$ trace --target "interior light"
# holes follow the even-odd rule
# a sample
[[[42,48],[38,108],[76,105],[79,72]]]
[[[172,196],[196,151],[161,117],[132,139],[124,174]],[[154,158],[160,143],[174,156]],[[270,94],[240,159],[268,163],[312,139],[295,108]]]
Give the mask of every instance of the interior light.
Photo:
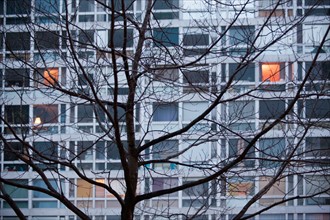
[[[280,81],[280,64],[276,63],[266,63],[262,64],[262,81],[264,81],[275,82]]]
[[[40,125],[42,122],[40,117],[36,117],[34,121],[34,125]]]

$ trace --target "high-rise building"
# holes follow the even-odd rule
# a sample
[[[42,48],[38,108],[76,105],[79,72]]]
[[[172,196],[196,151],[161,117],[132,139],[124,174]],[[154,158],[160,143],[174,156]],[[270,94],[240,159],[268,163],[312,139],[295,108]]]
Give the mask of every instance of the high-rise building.
[[[0,108],[1,112],[0,131],[0,220],[18,220],[19,210],[28,220],[67,220],[84,219],[75,212],[76,208],[94,220],[113,220],[122,218],[121,203],[127,193],[128,171],[134,175],[134,157],[138,165],[137,189],[132,198],[136,199],[135,219],[147,220],[156,219],[216,219],[231,220],[238,214],[258,220],[330,220],[330,36],[329,32],[330,14],[330,0],[94,0],[0,0]],[[152,193],[164,190],[169,192],[153,197]],[[178,189],[190,183],[191,187]],[[194,185],[198,180],[209,179]]]

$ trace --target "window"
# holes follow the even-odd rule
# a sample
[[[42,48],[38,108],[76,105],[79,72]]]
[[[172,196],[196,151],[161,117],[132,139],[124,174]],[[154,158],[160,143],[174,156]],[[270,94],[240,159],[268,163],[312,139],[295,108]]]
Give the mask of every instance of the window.
[[[178,80],[179,78],[179,71],[178,69],[174,69],[168,68],[166,66],[164,67],[156,67],[160,69],[154,71],[153,76],[154,80],[164,82],[168,81],[173,82]]]
[[[122,179],[111,179],[113,180],[109,180],[110,184],[110,187],[116,191],[122,198],[125,196],[126,188],[125,181]],[[109,198],[114,198],[114,195],[110,193],[107,190],[106,193],[106,197]]]
[[[28,87],[29,85],[29,69],[6,69],[5,72],[5,87]]]
[[[208,102],[184,102],[183,105],[183,121],[189,121],[189,122],[193,120],[202,114],[208,107]]]
[[[163,10],[178,9],[179,5],[179,0],[165,0],[167,1],[161,0],[156,0],[154,4],[154,9],[159,10]]]
[[[89,104],[87,105],[79,104],[78,107],[78,123],[89,123],[93,122],[93,105]]]
[[[306,146],[305,153],[306,151],[306,156],[319,157],[330,157],[330,137],[309,137],[307,138],[306,139]]]
[[[134,2],[136,0],[124,0],[125,8],[124,12],[125,11],[130,10],[133,10]],[[122,0],[114,0],[115,10],[118,11],[122,11]]]
[[[228,179],[228,195],[236,197],[246,197],[252,195],[254,195],[255,191],[255,185],[254,178],[252,177],[234,177]]]
[[[176,154],[178,151],[178,141],[176,140],[170,140],[166,141],[163,141],[154,145],[152,149],[153,160],[154,159],[166,159],[166,158]]]
[[[6,3],[7,9],[7,14],[11,15],[15,15],[28,14],[31,12],[31,0],[7,0],[7,5]]]
[[[183,162],[194,163],[199,162],[203,163],[207,163],[210,158],[209,142],[204,142],[206,143],[195,141],[187,141],[183,142],[183,149],[189,149],[183,153],[182,156],[182,160]]]
[[[9,32],[11,33],[6,33],[5,43],[6,45],[6,51],[27,50],[30,50],[30,34],[27,32],[19,32],[15,33],[13,32]]]
[[[94,12],[94,1],[86,0],[79,0],[79,11],[82,12]]]
[[[119,149],[118,149],[117,145],[113,142],[107,142],[107,148],[106,146],[107,152],[107,159],[118,160],[120,159]],[[123,142],[124,148],[126,148],[128,144],[127,142]]]
[[[55,159],[57,158],[58,153],[57,142],[34,142],[33,145],[34,149],[39,153],[34,152],[34,158],[36,158],[39,160],[45,160],[46,158]],[[40,153],[43,156],[39,156]]]
[[[281,162],[276,162],[276,160],[280,160],[281,158],[285,156],[286,152],[285,151],[285,139],[283,138],[268,138],[266,139],[260,139],[259,143],[260,157],[261,158],[260,163],[261,167],[274,167],[280,165]]]
[[[33,198],[52,198],[52,197],[44,193],[34,190],[33,191]],[[41,180],[33,180],[33,186],[34,186],[46,189],[48,188],[46,184],[43,180],[39,179]],[[60,190],[56,181],[54,180],[49,180],[50,185],[55,189],[59,189]]]
[[[23,152],[23,148],[24,148],[22,143],[18,142],[8,142],[8,146],[6,143],[4,146],[4,161],[10,161],[19,160],[17,154],[22,154]]]
[[[255,113],[255,102],[253,101],[237,101],[233,102],[229,102],[229,118],[227,118],[231,121],[241,121],[241,120],[245,121],[250,119],[254,119],[256,114]]]
[[[231,158],[235,158],[241,155],[246,148],[248,144],[248,142],[242,139],[230,139],[229,142],[229,159]],[[255,163],[254,162],[255,154],[255,150],[253,146],[248,150],[248,152],[245,158],[253,158],[251,159],[245,159],[237,166],[240,166],[253,167]]]
[[[265,82],[274,82],[283,81],[285,78],[285,67],[284,63],[262,63],[261,67],[262,77],[262,81]]]
[[[77,197],[84,198],[90,198],[93,196],[93,192],[92,188],[93,190],[92,184],[82,179],[78,179],[77,182]]]
[[[205,34],[185,34],[183,37],[183,45],[186,46],[204,46],[209,44],[209,35]]]
[[[330,118],[330,110],[329,112],[330,106],[330,99],[315,99],[311,100],[306,100],[306,118]]]
[[[124,31],[123,29],[119,29],[114,31],[113,39],[111,37],[111,31],[109,31],[109,38],[108,36],[109,42],[109,47],[112,39],[113,41],[114,47],[117,47],[122,48],[124,44],[124,42],[127,47],[132,47],[133,45],[133,29],[127,29],[127,35],[125,40],[124,35]]]
[[[162,47],[173,46],[178,45],[179,41],[179,29],[177,28],[156,28],[153,30],[153,34],[155,46],[164,46]]]
[[[77,144],[77,155],[79,160],[93,160],[93,146],[94,146],[93,142],[89,141],[78,141]]]
[[[313,68],[310,74],[309,79],[310,80],[329,80],[330,78],[330,70],[329,72],[330,66],[330,61],[327,61],[323,62],[317,62],[315,66],[313,66]],[[306,66],[305,70],[308,71],[312,64],[312,62],[306,62]]]
[[[37,13],[43,14],[48,13],[46,14],[53,13],[58,13],[59,11],[60,0],[35,0],[35,9]]]
[[[38,50],[57,49],[59,48],[59,32],[52,31],[48,31],[46,32],[37,32],[36,31],[34,40],[35,44],[35,50]]]
[[[268,196],[281,196],[285,195],[286,183],[285,179],[283,179],[276,181],[274,184],[265,195]],[[261,189],[267,185],[272,179],[272,177],[268,177],[264,176],[259,178],[259,188]]]
[[[93,45],[94,43],[94,31],[92,30],[83,30],[79,32],[78,40],[79,44],[79,45],[81,48],[85,48],[89,45]]]
[[[10,195],[11,198],[28,198],[28,190],[23,188],[18,188],[18,187],[6,184],[4,184],[4,188],[8,195]],[[21,179],[19,180],[8,180],[11,182],[24,185],[28,185],[28,180]]]
[[[263,119],[267,120],[270,119],[275,119],[279,117],[280,115],[284,113],[285,109],[285,101],[281,100],[260,100],[259,103],[259,119]]]
[[[176,178],[153,178],[152,188],[153,192],[156,192],[161,190],[170,189],[178,186],[178,179]],[[178,192],[174,192],[176,193],[169,194],[169,196],[177,196],[178,194]]]
[[[183,83],[190,84],[197,84],[208,83],[209,81],[209,74],[208,70],[200,70],[196,71],[184,71],[183,74]]]
[[[27,105],[14,105],[10,106],[5,106],[5,120],[10,124],[28,124],[29,122],[29,106]]]
[[[255,82],[255,65],[253,64],[249,64],[242,68],[240,67],[239,71],[238,69],[237,69],[239,65],[238,63],[230,63],[229,66],[229,77],[234,77],[234,80],[241,81]]]
[[[58,109],[58,105],[34,105],[33,108],[33,121],[35,125],[50,123],[57,123],[58,121],[58,114],[59,116]]]
[[[154,103],[153,106],[153,121],[178,121],[178,103]]]
[[[305,195],[311,195],[316,193],[320,193],[324,191],[323,195],[324,194],[328,194],[330,192],[329,187],[330,180],[330,176],[325,175],[323,176],[318,175],[314,175],[312,176],[306,176],[305,179],[305,184],[306,182],[305,189]]]
[[[252,43],[254,36],[254,26],[233,26],[235,27],[231,27],[229,31],[230,44],[233,45],[244,45]]]
[[[206,200],[210,193],[209,194],[209,190],[208,183],[202,183],[204,184],[199,184],[199,185],[184,189],[182,192],[182,196],[183,198],[185,197],[190,199],[183,199],[182,204],[183,207],[200,207],[209,203]],[[186,184],[197,180],[188,178],[187,179],[183,179],[183,184]]]
[[[34,72],[34,77],[35,83],[34,81],[35,86],[41,87],[44,86],[49,86],[56,85],[56,84],[58,81],[59,77],[59,73],[58,68],[53,68],[49,69],[39,69]]]

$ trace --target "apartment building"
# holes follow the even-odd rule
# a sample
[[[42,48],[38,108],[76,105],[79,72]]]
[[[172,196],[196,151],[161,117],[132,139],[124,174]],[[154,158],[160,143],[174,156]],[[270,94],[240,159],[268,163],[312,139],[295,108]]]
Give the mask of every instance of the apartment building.
[[[33,187],[44,189],[53,188],[60,192],[73,204],[93,220],[113,220],[121,218],[121,207],[117,197],[124,198],[126,190],[121,153],[116,144],[116,133],[121,137],[123,148],[128,148],[128,129],[125,107],[115,103],[125,103],[132,94],[128,83],[127,70],[136,66],[140,74],[135,91],[134,114],[134,126],[136,145],[141,146],[161,137],[189,126],[185,132],[155,144],[140,152],[138,174],[137,195],[174,188],[214,174],[244,153],[244,158],[222,174],[211,180],[196,186],[144,200],[135,205],[135,219],[147,220],[156,219],[232,219],[283,169],[273,185],[248,208],[244,217],[266,209],[249,219],[262,220],[330,220],[330,128],[330,90],[330,34],[327,34],[330,18],[330,2],[326,0],[223,0],[158,0],[153,2],[151,16],[146,28],[143,46],[139,45],[139,37],[149,0],[125,0],[125,11],[119,1],[101,0],[0,0],[0,47],[1,125],[0,172],[3,189],[10,196],[28,220],[70,220],[81,219],[60,200]],[[9,201],[2,196],[0,200],[0,220],[13,220],[18,218]],[[190,126],[195,119],[213,106],[197,123]],[[117,194],[110,193],[102,184],[108,184]],[[138,53],[142,53],[138,63],[134,62]],[[17,184],[28,186],[20,189]],[[43,178],[49,179],[48,186]],[[84,178],[92,179],[93,184]]]

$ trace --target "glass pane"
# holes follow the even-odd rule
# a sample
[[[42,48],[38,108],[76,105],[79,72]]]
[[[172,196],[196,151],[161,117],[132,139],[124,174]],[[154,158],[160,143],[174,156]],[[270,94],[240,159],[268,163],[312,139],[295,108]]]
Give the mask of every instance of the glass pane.
[[[259,103],[259,118],[262,119],[273,119],[277,118],[282,114],[284,113],[285,109],[285,101],[281,100],[260,100]]]
[[[229,66],[229,77],[234,77],[234,80],[242,80],[250,82],[254,82],[255,80],[255,64],[249,64],[245,67],[237,69],[239,65],[240,64],[234,63],[230,63]]]
[[[190,121],[194,119],[200,115],[202,113],[208,108],[208,103],[206,102],[187,102],[183,103],[183,121]]]
[[[154,103],[153,106],[154,113],[153,117],[153,121],[177,121],[178,119],[178,104],[176,103]]]
[[[10,185],[4,184],[4,188],[7,194],[8,194],[13,198],[28,198],[28,190],[23,188],[17,188],[16,186],[12,186]],[[9,180],[15,183],[26,185],[28,185],[28,180],[20,179],[22,180]]]
[[[5,106],[5,119],[8,123],[13,124],[28,124],[29,122],[29,106],[27,105],[21,105],[23,106],[18,105],[15,105],[11,106]]]
[[[57,123],[58,121],[58,105],[36,105],[34,106],[33,107],[33,119],[34,125],[38,125],[48,123]]]

